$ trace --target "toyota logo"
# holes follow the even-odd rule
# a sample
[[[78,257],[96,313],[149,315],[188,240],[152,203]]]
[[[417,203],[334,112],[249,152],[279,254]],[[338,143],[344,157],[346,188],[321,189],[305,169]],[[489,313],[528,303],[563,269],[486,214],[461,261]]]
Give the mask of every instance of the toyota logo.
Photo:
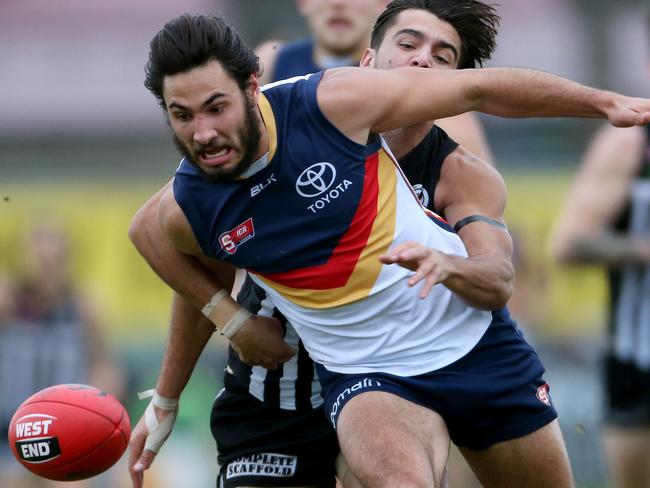
[[[312,165],[301,173],[296,182],[296,190],[299,195],[308,198],[312,198],[320,195],[329,189],[334,183],[336,176],[336,172],[335,168],[331,163],[325,162],[320,162]]]

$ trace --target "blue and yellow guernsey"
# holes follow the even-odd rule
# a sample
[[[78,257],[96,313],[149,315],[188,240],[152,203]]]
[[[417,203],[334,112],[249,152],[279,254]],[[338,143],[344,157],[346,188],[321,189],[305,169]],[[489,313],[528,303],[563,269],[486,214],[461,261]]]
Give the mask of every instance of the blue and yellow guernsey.
[[[438,369],[465,355],[480,339],[492,320],[491,313],[469,307],[443,285],[437,285],[426,299],[418,298],[419,288],[406,285],[410,271],[397,265],[383,265],[377,258],[395,245],[410,239],[449,254],[467,255],[461,240],[443,220],[423,208],[385,144],[378,136],[365,146],[350,140],[326,119],[317,105],[316,92],[322,73],[277,82],[264,87],[258,104],[270,137],[268,164],[247,173],[245,178],[234,181],[210,182],[188,161],[182,161],[174,181],[174,196],[185,214],[204,253],[247,270],[296,329],[313,359],[332,371],[350,373],[381,371],[407,377]]]

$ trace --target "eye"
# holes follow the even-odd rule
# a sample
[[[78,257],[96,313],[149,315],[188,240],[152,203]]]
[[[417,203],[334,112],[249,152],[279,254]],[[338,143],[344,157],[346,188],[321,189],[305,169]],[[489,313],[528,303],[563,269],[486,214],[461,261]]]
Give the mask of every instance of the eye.
[[[191,119],[191,115],[189,113],[185,112],[174,112],[172,115],[174,119],[185,122],[190,120]]]
[[[407,42],[402,42],[398,44],[400,47],[406,50],[414,49],[415,46],[411,43]]]
[[[445,58],[441,56],[434,56],[434,60],[439,63],[447,65],[451,63]]]
[[[223,105],[217,105],[210,108],[210,112],[216,114],[222,113],[224,109]]]

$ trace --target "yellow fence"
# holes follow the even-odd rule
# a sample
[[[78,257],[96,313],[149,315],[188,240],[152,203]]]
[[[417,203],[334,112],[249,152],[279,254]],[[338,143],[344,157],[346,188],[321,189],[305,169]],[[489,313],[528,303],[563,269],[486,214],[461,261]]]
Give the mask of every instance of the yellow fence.
[[[48,185],[19,184],[0,187],[0,267],[19,272],[21,257],[21,242],[24,235],[34,223],[41,221],[58,221],[70,235],[74,250],[74,277],[81,286],[89,287],[101,300],[101,308],[111,335],[123,338],[127,335],[145,335],[152,331],[163,331],[167,325],[170,292],[154,275],[130,244],[126,233],[131,217],[140,205],[158,188],[154,185],[138,184],[72,184]],[[506,172],[509,194],[507,222],[520,237],[519,241],[530,258],[529,271],[523,272],[517,284],[528,287],[529,297],[523,300],[526,316],[523,321],[533,321],[553,334],[578,335],[598,329],[604,319],[603,302],[605,294],[601,273],[595,269],[559,270],[548,257],[547,244],[552,222],[564,198],[570,174],[539,174]]]

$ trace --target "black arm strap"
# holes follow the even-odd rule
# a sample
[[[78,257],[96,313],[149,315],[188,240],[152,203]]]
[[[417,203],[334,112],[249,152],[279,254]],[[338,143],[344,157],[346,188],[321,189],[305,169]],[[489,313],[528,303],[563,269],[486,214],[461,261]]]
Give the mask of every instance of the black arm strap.
[[[506,229],[507,231],[507,226],[503,223],[491,218],[481,215],[471,215],[459,220],[455,225],[453,230],[457,233],[465,226],[471,223],[479,221],[487,223],[496,227]]]

